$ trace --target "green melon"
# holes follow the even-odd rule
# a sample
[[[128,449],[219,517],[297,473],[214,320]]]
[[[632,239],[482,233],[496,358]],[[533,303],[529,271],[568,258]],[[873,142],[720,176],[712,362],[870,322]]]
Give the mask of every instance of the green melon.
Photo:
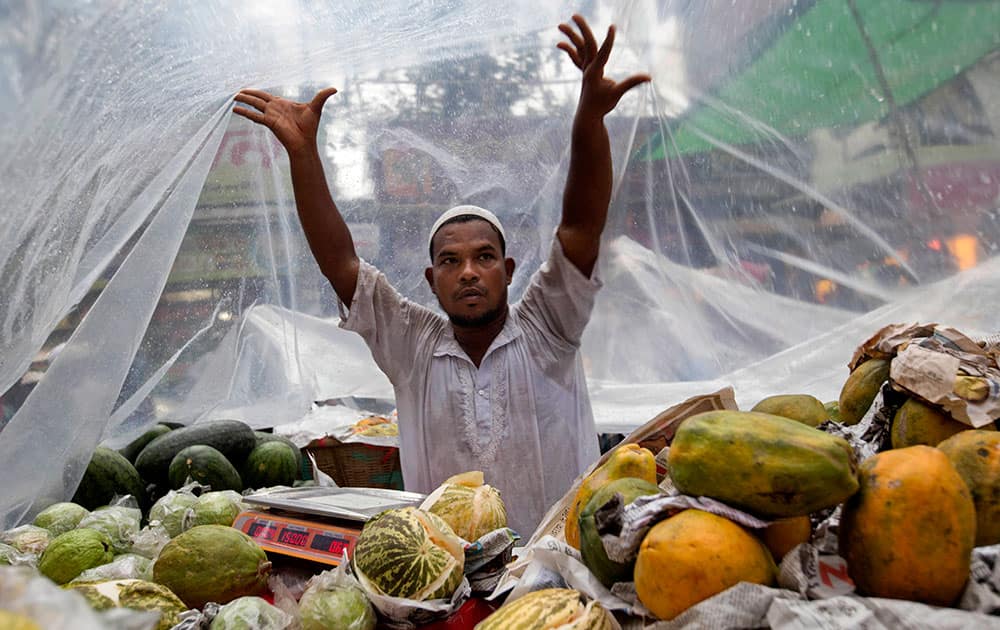
[[[98,445],[71,501],[91,510],[112,503],[113,499],[126,495],[134,496],[142,510],[148,509],[148,499],[145,484],[134,466],[117,451]]]
[[[146,611],[160,612],[160,618],[155,630],[168,630],[181,622],[179,615],[189,608],[172,592],[162,585],[143,580],[127,580],[121,587],[118,593],[118,605],[123,608]]]
[[[244,469],[243,478],[248,487],[257,489],[275,486],[291,486],[299,475],[300,466],[295,455],[295,449],[280,441],[269,441],[259,445],[249,455]]]
[[[150,510],[148,518],[150,522],[157,521],[162,525],[172,539],[186,529],[186,518],[193,519],[193,515],[188,518],[188,513],[198,500],[192,493],[184,491],[171,491],[156,501]]]
[[[111,541],[103,533],[90,529],[77,529],[62,534],[53,540],[40,558],[38,568],[41,573],[58,584],[66,584],[85,570],[111,562],[114,556]]]
[[[81,520],[90,514],[89,510],[77,504],[69,502],[61,502],[49,506],[38,514],[33,521],[34,525],[47,529],[52,535],[56,536],[76,528]]]
[[[595,601],[584,604],[580,592],[570,589],[551,588],[532,592],[505,604],[476,626],[474,630],[555,630],[563,628],[577,630],[610,630],[616,626],[609,612]]]
[[[208,486],[213,490],[232,490],[238,492],[243,490],[243,483],[237,470],[221,452],[212,447],[204,445],[194,445],[183,449],[171,461],[168,474],[170,486],[174,489],[178,489],[192,481]]]
[[[249,537],[236,529],[219,525],[203,525],[194,527],[172,539],[162,550],[153,567],[154,580],[170,589],[186,604],[193,608],[200,608],[209,602],[225,604],[239,597],[259,594],[266,588],[271,566],[264,551]]]
[[[304,593],[299,603],[299,609],[302,621],[302,630],[321,630],[345,628],[352,630],[374,630],[377,620],[375,611],[365,595],[358,587],[342,587],[331,590],[310,589]]]
[[[632,503],[639,496],[660,494],[659,487],[644,480],[635,478],[625,478],[613,481],[599,489],[580,513],[579,519],[581,543],[580,549],[584,564],[609,589],[614,582],[631,582],[635,561],[624,563],[613,562],[608,557],[598,532],[594,514],[617,494],[621,495],[625,505]]]
[[[244,596],[231,601],[222,607],[209,626],[209,630],[283,630],[291,625],[292,619],[290,615],[257,596]],[[325,628],[355,628],[352,626],[342,626],[332,625]]]
[[[233,491],[207,492],[199,497],[192,507],[193,513],[192,526],[213,524],[218,525],[231,526],[243,508],[240,495]]]
[[[131,550],[131,546],[141,527],[141,512],[136,508],[130,508],[122,506],[105,506],[94,511],[80,521],[78,527],[96,530],[106,535],[112,544],[113,550],[117,553],[125,553]]]
[[[418,600],[449,598],[463,580],[464,552],[462,541],[441,518],[431,513],[409,507],[382,512],[367,521],[355,546],[353,561],[358,578],[369,590],[390,596]]]

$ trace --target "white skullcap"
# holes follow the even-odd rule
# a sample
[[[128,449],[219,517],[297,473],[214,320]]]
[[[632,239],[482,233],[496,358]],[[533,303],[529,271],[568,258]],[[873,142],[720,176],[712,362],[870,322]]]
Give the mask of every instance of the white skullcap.
[[[428,239],[428,249],[431,248],[433,237],[445,222],[460,216],[474,216],[482,219],[490,223],[500,234],[506,244],[506,236],[503,228],[498,218],[490,211],[480,207],[471,205],[461,205],[452,208],[441,214],[432,226]]]

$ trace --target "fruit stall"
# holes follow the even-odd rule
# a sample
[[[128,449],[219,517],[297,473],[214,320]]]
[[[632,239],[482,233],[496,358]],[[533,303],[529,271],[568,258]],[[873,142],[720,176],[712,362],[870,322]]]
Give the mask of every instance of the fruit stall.
[[[730,387],[670,406],[604,454],[550,511],[535,532],[521,534],[508,528],[504,499],[477,470],[452,477],[428,495],[375,487],[339,487],[293,440],[227,419],[183,427],[155,426],[120,450],[98,446],[71,501],[52,503],[25,524],[0,534],[4,578],[0,601],[20,602],[23,612],[44,616],[27,601],[61,601],[53,615],[72,609],[74,595],[97,625],[127,618],[160,629],[425,627],[430,628],[593,628],[750,627],[796,623],[848,628],[890,615],[905,627],[992,627],[1000,624],[1000,434],[995,423],[1000,414],[1000,339],[975,340],[948,326],[899,324],[885,327],[858,346],[838,398],[825,403],[808,394],[776,394],[740,411]],[[368,415],[345,432],[392,438],[392,419]],[[31,620],[6,612],[9,627],[32,628]]]
[[[755,629],[1000,628],[1000,1],[830,0],[699,1],[265,0],[35,0],[3,3],[0,20],[0,417],[0,630],[419,630],[751,628]],[[534,470],[573,469],[540,497],[492,471],[488,459],[407,485],[402,468],[416,456],[445,462],[489,432],[488,452],[530,441],[485,420],[500,412],[494,392],[521,392],[484,367],[465,388],[466,429],[404,451],[395,390],[318,263],[324,244],[307,238],[298,214],[288,153],[273,132],[233,112],[236,94],[249,87],[303,103],[328,86],[340,90],[323,106],[315,137],[327,185],[357,251],[408,301],[435,309],[441,304],[427,278],[427,233],[443,211],[463,204],[489,208],[505,226],[509,305],[521,301],[563,224],[581,77],[558,27],[582,13],[600,39],[615,26],[605,79],[649,74],[604,116],[614,184],[591,281],[598,286],[586,326],[563,348],[587,394],[578,454],[538,448]],[[564,385],[546,380],[545,393],[563,397]],[[554,307],[537,326],[560,326]]]

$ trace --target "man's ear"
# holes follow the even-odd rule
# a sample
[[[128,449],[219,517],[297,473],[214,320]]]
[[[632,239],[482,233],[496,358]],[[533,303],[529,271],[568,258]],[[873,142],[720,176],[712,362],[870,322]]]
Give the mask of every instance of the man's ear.
[[[433,294],[436,295],[436,290],[434,285],[432,267],[427,267],[424,272],[425,278]]]
[[[504,262],[506,271],[507,281],[508,286],[512,281],[513,274],[515,269],[515,262],[513,258],[505,258]]]

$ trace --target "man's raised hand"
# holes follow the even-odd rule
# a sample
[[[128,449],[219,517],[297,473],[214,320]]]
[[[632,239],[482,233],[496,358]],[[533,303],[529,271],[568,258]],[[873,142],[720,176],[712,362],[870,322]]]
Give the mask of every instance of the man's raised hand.
[[[632,75],[619,83],[604,76],[604,69],[613,46],[615,35],[615,26],[609,27],[606,38],[599,49],[593,34],[584,18],[573,14],[572,18],[579,30],[579,34],[571,25],[564,23],[559,25],[559,30],[570,40],[561,42],[556,46],[565,51],[577,67],[584,72],[579,107],[579,114],[603,116],[614,109],[624,94],[633,87],[652,80],[648,74]]]
[[[301,103],[274,96],[261,90],[249,89],[242,90],[235,96],[235,100],[255,108],[234,107],[233,112],[270,129],[290,154],[315,149],[319,122],[324,104],[329,97],[338,92],[335,88],[327,88],[317,93],[309,103]]]

